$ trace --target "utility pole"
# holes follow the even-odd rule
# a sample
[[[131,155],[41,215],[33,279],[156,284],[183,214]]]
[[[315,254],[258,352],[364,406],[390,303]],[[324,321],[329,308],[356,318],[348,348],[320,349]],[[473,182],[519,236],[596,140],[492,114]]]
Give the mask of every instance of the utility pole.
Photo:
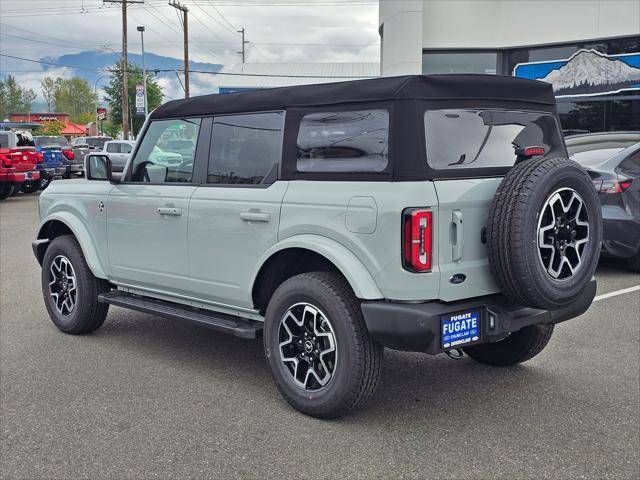
[[[122,82],[123,86],[122,93],[122,117],[123,135],[124,139],[129,139],[129,120],[128,75],[128,66],[127,23],[127,4],[140,4],[145,2],[142,0],[103,0],[103,3],[120,3],[122,6]]]
[[[184,68],[185,84],[184,86],[185,98],[189,98],[190,94],[190,90],[189,85],[190,85],[189,76],[189,60],[188,37],[188,9],[186,5],[182,5],[178,0],[170,0],[169,5],[173,7],[182,12],[183,17],[182,21],[184,40],[183,39],[184,47]]]
[[[242,61],[242,63],[245,63],[246,54],[245,56],[246,51],[245,48],[246,44],[250,43],[251,42],[245,40],[245,28],[243,27],[242,29],[237,31],[237,33],[241,33],[242,36],[241,51],[236,53],[242,54],[241,55]]]

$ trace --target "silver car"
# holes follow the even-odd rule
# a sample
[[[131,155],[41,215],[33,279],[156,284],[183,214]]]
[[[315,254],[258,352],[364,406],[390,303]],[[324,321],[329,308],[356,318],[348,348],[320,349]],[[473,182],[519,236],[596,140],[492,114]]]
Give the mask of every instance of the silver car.
[[[111,162],[112,170],[115,172],[122,172],[131,154],[136,142],[124,140],[113,140],[105,142],[102,153],[106,153]]]

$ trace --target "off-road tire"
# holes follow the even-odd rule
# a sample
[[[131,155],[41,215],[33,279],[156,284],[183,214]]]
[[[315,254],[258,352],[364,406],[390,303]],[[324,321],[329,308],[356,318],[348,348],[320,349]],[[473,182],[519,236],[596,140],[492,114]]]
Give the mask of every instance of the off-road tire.
[[[493,366],[509,366],[521,363],[531,359],[540,353],[547,345],[552,335],[554,328],[553,324],[544,325],[540,324],[525,327],[518,331],[511,333],[506,339],[493,343],[486,343],[461,349],[471,358],[480,363]]]
[[[637,273],[640,272],[640,249],[635,255],[627,259],[627,263],[630,270]]]
[[[92,273],[87,264],[80,246],[73,235],[63,235],[52,240],[45,253],[42,264],[41,282],[44,302],[51,319],[58,329],[69,334],[84,334],[92,332],[100,327],[103,323],[107,314],[109,305],[98,302],[98,295],[110,290],[109,283],[102,279],[96,278]],[[56,309],[55,302],[49,291],[50,271],[53,260],[59,255],[63,255],[70,261],[77,279],[77,293],[75,306],[72,312],[67,315],[63,315]]]
[[[34,193],[40,189],[40,180],[34,180],[30,181],[27,181],[23,183],[20,189],[23,193],[27,194],[31,194]]]
[[[7,183],[2,182],[1,184],[0,182],[0,200],[4,200],[12,195],[13,189],[12,185]]]
[[[313,272],[296,275],[282,283],[273,294],[266,311],[264,333],[264,345],[266,360],[275,383],[282,396],[296,409],[305,414],[320,418],[334,418],[344,415],[365,403],[374,392],[380,380],[384,348],[369,335],[361,312],[360,303],[344,278],[338,274],[326,272]],[[296,385],[281,360],[278,333],[281,318],[292,305],[302,302],[312,304],[322,310],[331,322],[336,339],[338,358],[333,376],[330,381],[322,390],[311,392]]]
[[[599,259],[602,234],[602,225],[600,205],[590,177],[577,163],[565,158],[525,160],[513,167],[504,178],[493,199],[488,217],[487,234],[487,248],[491,272],[500,290],[514,302],[528,307],[553,310],[562,308],[570,304],[586,286],[593,276]],[[570,278],[559,280],[552,278],[545,270],[538,251],[538,225],[543,207],[552,194],[562,188],[570,188],[581,196],[589,219],[589,238],[582,255],[582,263]]]

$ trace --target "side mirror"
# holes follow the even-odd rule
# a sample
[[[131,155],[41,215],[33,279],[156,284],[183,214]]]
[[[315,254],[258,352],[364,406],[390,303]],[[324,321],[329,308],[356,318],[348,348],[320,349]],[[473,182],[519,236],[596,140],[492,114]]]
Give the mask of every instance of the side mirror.
[[[108,156],[96,154],[88,154],[85,159],[85,172],[87,180],[94,180],[109,181],[112,179],[111,162]]]

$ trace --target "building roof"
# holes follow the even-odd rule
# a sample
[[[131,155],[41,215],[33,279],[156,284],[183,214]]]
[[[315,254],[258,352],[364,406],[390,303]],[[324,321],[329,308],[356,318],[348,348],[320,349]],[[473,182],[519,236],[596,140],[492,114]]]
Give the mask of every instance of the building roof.
[[[379,62],[373,63],[300,63],[296,64],[276,63],[268,63],[236,64],[223,67],[220,71],[221,75],[215,75],[213,84],[222,90],[231,89],[256,89],[322,83],[378,77],[380,73],[380,67]]]
[[[372,79],[320,84],[284,87],[225,94],[216,94],[171,101],[161,106],[152,113],[151,118],[165,118],[189,116],[203,116],[218,113],[229,113],[262,110],[278,110],[294,107],[318,106],[365,102],[378,102],[390,100],[435,100],[439,101],[482,100],[498,101],[504,103],[523,102],[556,106],[552,88],[549,83],[508,76],[457,74],[449,75],[382,77]]]

